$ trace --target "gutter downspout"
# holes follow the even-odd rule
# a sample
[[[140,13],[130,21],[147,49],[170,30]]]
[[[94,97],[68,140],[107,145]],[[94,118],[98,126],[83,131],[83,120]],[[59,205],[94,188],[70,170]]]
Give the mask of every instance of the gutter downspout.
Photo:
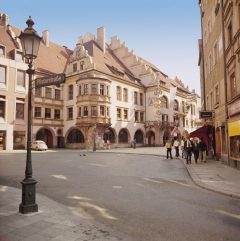
[[[223,0],[221,0],[221,14],[222,24],[222,33],[223,49],[223,53],[224,71],[224,77],[225,101],[225,113],[226,117],[225,122],[226,124],[225,129],[227,152],[227,161],[229,166],[229,152],[230,148],[229,144],[228,129],[228,118],[229,120],[228,111],[228,100],[227,96],[228,90],[227,80],[226,65],[226,61],[225,44],[226,44],[225,39],[224,22],[224,15],[223,4]]]

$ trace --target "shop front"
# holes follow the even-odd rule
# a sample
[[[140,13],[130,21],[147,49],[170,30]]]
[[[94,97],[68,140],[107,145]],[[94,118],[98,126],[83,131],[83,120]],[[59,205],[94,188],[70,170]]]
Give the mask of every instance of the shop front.
[[[236,120],[228,123],[229,142],[229,162],[230,166],[240,169],[240,120]]]

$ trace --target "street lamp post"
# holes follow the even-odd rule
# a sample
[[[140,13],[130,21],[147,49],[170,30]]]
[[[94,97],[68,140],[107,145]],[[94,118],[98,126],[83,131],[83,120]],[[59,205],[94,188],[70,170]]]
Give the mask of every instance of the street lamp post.
[[[95,153],[96,149],[96,125],[94,126],[93,137],[93,150]]]
[[[32,116],[32,84],[34,71],[33,66],[33,60],[37,57],[40,43],[42,39],[33,28],[34,23],[30,16],[26,23],[28,26],[20,35],[19,37],[21,41],[24,56],[27,61],[28,65],[28,70],[26,71],[29,77],[28,100],[28,110],[27,133],[27,151],[26,162],[25,177],[22,181],[22,202],[19,206],[19,212],[25,214],[31,212],[38,212],[38,206],[36,203],[36,185],[37,181],[32,178],[32,171],[31,148],[31,140],[32,132],[31,134]]]

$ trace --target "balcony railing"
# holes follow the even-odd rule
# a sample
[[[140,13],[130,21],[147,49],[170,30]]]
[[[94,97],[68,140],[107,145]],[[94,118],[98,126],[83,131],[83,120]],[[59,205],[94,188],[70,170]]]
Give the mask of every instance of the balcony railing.
[[[77,97],[77,103],[82,102],[101,102],[110,103],[111,97],[107,96],[99,95],[81,95]]]
[[[88,125],[99,124],[110,125],[111,123],[111,118],[109,117],[91,117],[87,116],[89,117],[78,117],[76,123],[76,125],[84,125],[84,126]]]

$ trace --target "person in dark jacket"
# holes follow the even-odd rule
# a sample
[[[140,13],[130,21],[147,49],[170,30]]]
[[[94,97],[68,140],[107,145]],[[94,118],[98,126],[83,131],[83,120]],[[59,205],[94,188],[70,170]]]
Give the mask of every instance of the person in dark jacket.
[[[206,156],[207,146],[203,138],[201,136],[199,144],[199,153],[200,161],[206,163]]]
[[[191,164],[192,147],[192,143],[189,138],[190,137],[188,137],[184,144],[184,148],[186,152],[186,164]]]
[[[192,147],[192,151],[194,156],[195,163],[197,164],[197,163],[199,156],[199,144],[197,140],[198,139],[194,139],[192,145],[193,143]]]

